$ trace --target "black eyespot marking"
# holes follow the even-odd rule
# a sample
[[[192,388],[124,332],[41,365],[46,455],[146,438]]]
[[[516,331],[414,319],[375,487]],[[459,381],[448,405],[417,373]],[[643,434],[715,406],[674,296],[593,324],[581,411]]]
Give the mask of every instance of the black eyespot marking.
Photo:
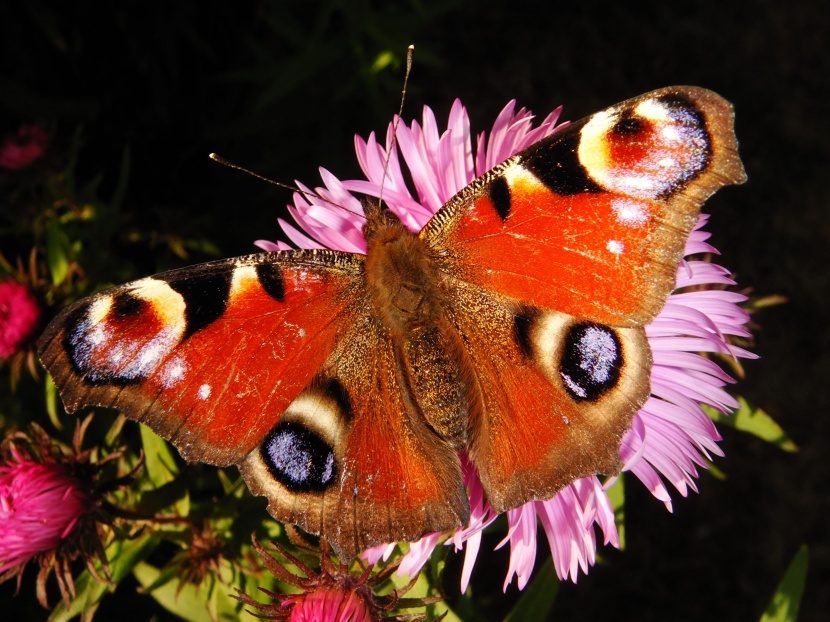
[[[227,263],[223,262],[215,265],[208,264],[197,270],[179,271],[155,277],[166,281],[171,288],[183,297],[185,304],[186,327],[183,339],[187,338],[196,332],[210,325],[224,314],[229,298],[233,270],[228,268]]]
[[[276,426],[261,445],[261,455],[272,476],[280,483],[292,492],[323,492],[335,482],[337,471],[334,450],[320,436],[303,425],[292,422],[282,422]]]
[[[605,393],[617,385],[623,363],[621,344],[618,335],[609,327],[590,323],[581,323],[571,327],[566,338],[560,365],[560,374],[567,390],[576,401],[596,401]]]
[[[284,280],[282,270],[279,266],[271,263],[264,263],[256,266],[256,272],[258,280],[267,294],[280,303],[284,302],[285,295]]]
[[[511,209],[511,199],[509,186],[505,177],[501,176],[492,180],[489,185],[489,196],[494,206],[495,210],[502,222],[506,221]]]
[[[116,295],[113,300],[110,313],[114,316],[120,318],[127,318],[136,316],[148,306],[147,301],[141,299],[127,292],[123,292]]]
[[[529,359],[533,359],[533,343],[531,331],[534,323],[539,313],[531,309],[519,309],[514,314],[513,338],[523,354]]]
[[[351,399],[347,391],[341,382],[335,378],[326,378],[318,380],[315,384],[316,389],[336,402],[339,415],[345,423],[351,422],[353,414]]]
[[[692,114],[696,117],[698,127],[705,127],[705,121],[692,100],[678,93],[667,93],[658,98],[657,101],[665,105],[673,111],[684,111]]]
[[[612,132],[621,136],[633,136],[644,132],[647,128],[646,122],[644,120],[633,115],[632,111],[629,110],[624,113],[612,128]]]
[[[602,188],[590,178],[587,171],[580,162],[577,150],[581,139],[580,133],[585,121],[574,124],[523,152],[521,163],[550,190],[562,196],[569,196],[585,192],[594,193],[604,192]]]

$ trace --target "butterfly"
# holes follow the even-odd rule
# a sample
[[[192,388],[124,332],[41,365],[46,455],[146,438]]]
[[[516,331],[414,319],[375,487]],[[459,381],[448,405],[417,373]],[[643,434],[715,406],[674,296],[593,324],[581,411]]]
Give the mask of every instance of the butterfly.
[[[186,460],[238,466],[252,493],[267,497],[270,514],[325,539],[346,560],[379,543],[404,541],[467,524],[470,513],[459,456],[464,454],[477,472],[493,510],[499,512],[551,496],[571,482],[588,475],[618,473],[621,439],[650,392],[651,353],[644,327],[659,313],[672,289],[688,235],[698,220],[701,204],[720,187],[745,181],[733,128],[733,107],[717,94],[697,87],[671,87],[644,94],[581,120],[528,147],[472,182],[444,205],[416,235],[378,201],[365,201],[366,255],[324,249],[280,251],[206,263],[153,276],[103,291],[69,306],[50,323],[39,344],[39,357],[54,379],[68,412],[94,405],[117,408],[172,442]]]

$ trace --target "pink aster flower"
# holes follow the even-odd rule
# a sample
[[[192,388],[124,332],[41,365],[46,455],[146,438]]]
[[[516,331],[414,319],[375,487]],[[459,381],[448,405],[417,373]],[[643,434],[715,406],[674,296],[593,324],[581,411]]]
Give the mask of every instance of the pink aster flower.
[[[9,358],[21,349],[36,327],[40,318],[40,309],[35,299],[28,288],[12,279],[6,279],[0,283],[0,359]]]
[[[40,125],[22,125],[14,135],[7,135],[0,145],[0,167],[12,170],[19,170],[29,166],[41,158],[45,151],[49,141],[49,136]]]
[[[746,297],[723,289],[733,284],[724,268],[705,261],[685,260],[678,268],[676,291],[646,331],[653,353],[652,394],[637,414],[623,441],[620,456],[625,468],[643,482],[652,493],[671,510],[671,498],[665,482],[669,482],[683,497],[695,488],[698,467],[704,467],[710,455],[723,455],[716,444],[721,438],[702,404],[727,414],[738,403],[722,388],[733,380],[701,351],[742,358],[755,356],[729,343],[730,336],[750,336],[744,327],[749,316],[737,306]],[[425,108],[421,122],[390,124],[383,147],[372,133],[367,140],[355,137],[356,156],[367,179],[342,181],[320,168],[325,187],[312,190],[298,182],[298,187],[307,194],[295,193],[289,211],[301,229],[281,220],[280,225],[289,239],[300,248],[330,248],[350,252],[366,252],[361,203],[352,193],[381,197],[409,229],[417,233],[443,204],[477,177],[499,163],[564,126],[556,125],[561,109],[556,109],[535,128],[533,114],[510,101],[497,117],[489,136],[479,133],[474,151],[467,113],[458,100],[450,111],[447,129],[441,132],[431,109]],[[595,563],[598,530],[604,544],[619,546],[613,508],[605,490],[613,483],[593,476],[574,481],[549,500],[531,502],[507,512],[509,530],[499,547],[510,543],[511,554],[504,589],[516,575],[520,590],[527,584],[535,562],[538,522],[545,533],[559,578],[575,580]],[[480,547],[482,530],[496,519],[473,466],[461,459],[471,506],[471,523],[451,534],[430,534],[410,546],[400,565],[400,572],[416,573],[441,541],[466,550],[461,583],[465,591]],[[685,255],[717,252],[706,243],[708,236],[702,229],[709,217],[702,215],[686,246]],[[363,554],[370,563],[390,556],[395,544],[371,548]],[[258,240],[257,245],[268,251],[289,249],[287,244]],[[415,192],[411,190],[402,168],[401,156]],[[398,149],[391,148],[395,134]]]

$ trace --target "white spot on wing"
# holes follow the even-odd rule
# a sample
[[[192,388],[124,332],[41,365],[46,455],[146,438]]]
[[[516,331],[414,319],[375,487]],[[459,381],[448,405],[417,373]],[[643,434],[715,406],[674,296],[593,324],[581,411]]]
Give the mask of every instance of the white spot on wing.
[[[682,136],[676,127],[669,125],[663,127],[660,131],[662,138],[669,142],[679,142],[682,140]]]
[[[178,356],[174,356],[164,365],[161,371],[161,382],[164,388],[171,388],[180,382],[184,377],[188,369],[186,361]]]
[[[564,382],[574,393],[580,397],[585,398],[587,397],[587,393],[585,389],[572,380],[570,376],[564,373],[561,373],[561,377]]]
[[[647,204],[644,202],[631,199],[614,199],[612,203],[612,207],[618,222],[624,225],[636,227],[646,223],[649,216]]]
[[[617,240],[610,240],[606,246],[607,250],[612,253],[618,255],[623,253],[624,249],[624,244]]]
[[[208,399],[211,393],[211,386],[208,384],[202,384],[198,390],[198,397],[203,400]]]

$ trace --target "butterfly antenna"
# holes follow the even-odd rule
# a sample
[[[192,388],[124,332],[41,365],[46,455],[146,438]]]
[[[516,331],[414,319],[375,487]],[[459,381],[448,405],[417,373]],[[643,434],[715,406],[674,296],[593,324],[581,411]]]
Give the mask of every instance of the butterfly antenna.
[[[407,87],[412,67],[414,49],[414,45],[409,45],[407,50],[406,65],[406,69],[399,110],[393,125],[392,139],[386,157],[384,164],[383,173],[379,190],[378,205],[382,204],[383,196],[383,192],[391,156],[397,145],[397,131],[402,115],[406,94]]]
[[[282,188],[296,192],[303,196],[307,201],[311,202],[310,199],[314,198],[350,213],[361,218],[365,218],[365,216],[346,207],[323,197],[316,193],[311,191],[307,191],[292,185],[286,184],[273,180],[244,167],[231,162],[216,153],[210,153],[209,157],[213,160],[227,167],[241,171],[261,180],[276,186]]]

